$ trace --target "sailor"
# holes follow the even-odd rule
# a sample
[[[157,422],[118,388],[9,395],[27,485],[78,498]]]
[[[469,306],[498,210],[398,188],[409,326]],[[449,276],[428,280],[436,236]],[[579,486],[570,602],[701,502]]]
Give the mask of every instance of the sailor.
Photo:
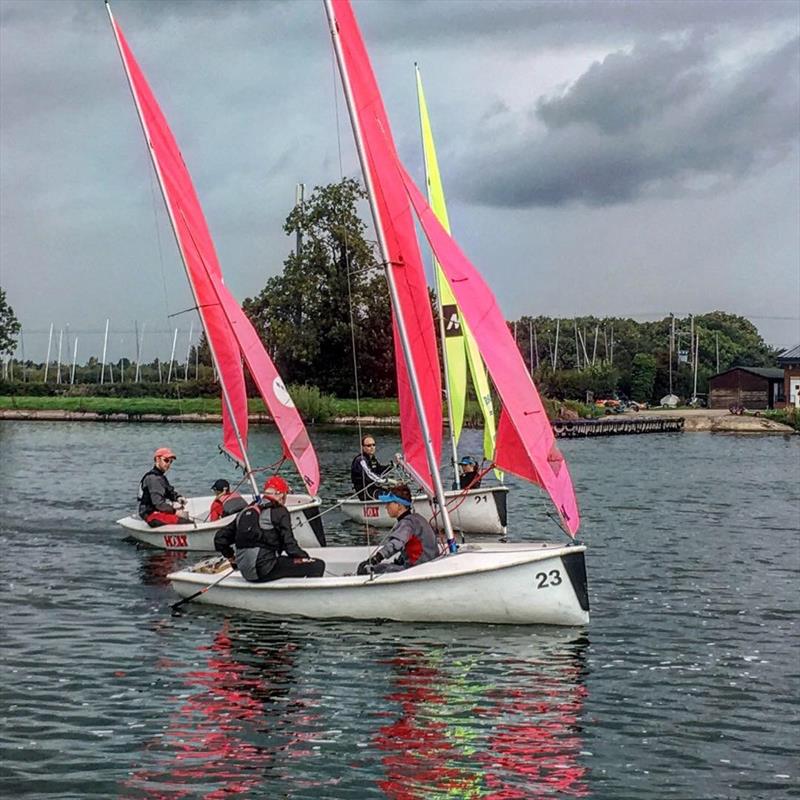
[[[311,557],[298,544],[293,535],[290,515],[284,504],[289,488],[285,480],[279,476],[271,476],[264,484],[262,499],[241,511],[233,522],[220,530],[215,536],[215,549],[230,560],[239,570],[245,579],[252,582],[265,582],[287,577],[321,577],[325,569],[325,561]]]
[[[231,492],[230,483],[224,479],[217,479],[211,487],[215,494],[215,499],[212,501],[209,514],[209,521],[215,521],[223,517],[238,513],[248,506],[247,501],[237,492]]]
[[[475,458],[469,456],[465,456],[459,462],[460,474],[459,481],[461,490],[480,488],[481,483],[481,478],[478,469],[478,464]]]
[[[351,478],[354,489],[359,499],[364,500],[374,499],[377,495],[379,488],[384,488],[388,486],[388,481],[383,476],[391,469],[391,465],[381,465],[378,461],[376,455],[376,442],[374,436],[368,434],[363,436],[361,442],[362,448],[360,453],[353,459],[351,467]]]
[[[186,499],[177,493],[166,477],[166,473],[177,458],[170,448],[161,447],[154,452],[154,467],[142,477],[138,496],[140,517],[151,527],[157,527],[173,524],[192,524],[185,509]]]
[[[400,484],[392,488],[391,493],[379,495],[378,501],[387,504],[387,513],[397,522],[371,557],[358,565],[357,574],[363,575],[371,571],[376,573],[397,572],[430,561],[438,556],[438,545],[436,535],[426,519],[412,510],[412,493],[406,484]],[[393,556],[398,556],[391,562]]]

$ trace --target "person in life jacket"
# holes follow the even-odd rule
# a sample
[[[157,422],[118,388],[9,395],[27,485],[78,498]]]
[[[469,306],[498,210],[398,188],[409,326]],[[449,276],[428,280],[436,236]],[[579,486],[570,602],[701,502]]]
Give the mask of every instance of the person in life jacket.
[[[430,561],[438,556],[438,548],[437,537],[428,521],[422,516],[412,510],[412,493],[406,484],[400,484],[392,488],[391,493],[379,495],[378,502],[386,503],[389,516],[396,520],[394,527],[381,542],[378,548],[371,557],[358,565],[357,574],[364,575],[371,571],[377,573],[397,572]],[[393,561],[388,560],[397,555]]]
[[[382,476],[391,469],[391,465],[383,465],[379,463],[376,454],[376,442],[374,436],[367,434],[362,437],[362,450],[353,460],[351,466],[351,479],[353,487],[359,499],[364,500],[374,499],[377,495],[378,489],[388,487],[388,481]]]
[[[247,501],[237,492],[231,492],[230,483],[224,479],[217,479],[211,487],[215,494],[215,497],[211,504],[208,520],[215,521],[223,517],[238,513],[248,506]]]
[[[290,515],[284,504],[289,488],[285,480],[278,476],[272,476],[265,482],[262,499],[240,512],[234,521],[215,534],[215,549],[230,560],[239,570],[245,579],[252,582],[265,582],[287,577],[321,577],[325,569],[325,561],[312,558],[299,546],[293,535]]]
[[[157,527],[173,524],[191,524],[192,521],[183,507],[187,501],[174,489],[165,475],[177,457],[169,448],[161,447],[154,452],[154,467],[142,477],[138,496],[140,517],[151,527]]]
[[[481,479],[477,461],[472,456],[464,456],[459,462],[460,475],[459,480],[460,485],[459,488],[463,490],[468,489],[476,489],[480,487],[481,483]]]

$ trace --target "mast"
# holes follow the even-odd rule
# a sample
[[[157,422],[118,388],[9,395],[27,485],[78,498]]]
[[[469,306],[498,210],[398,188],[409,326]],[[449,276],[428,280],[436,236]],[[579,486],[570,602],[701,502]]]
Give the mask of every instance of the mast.
[[[448,426],[451,449],[451,459],[453,471],[453,489],[458,488],[458,455],[453,422],[453,407],[451,395],[450,378],[447,360],[447,348],[445,328],[443,313],[441,277],[436,261],[435,256],[431,253],[436,291],[436,302],[439,320],[439,330],[442,353],[445,392],[448,420]],[[421,141],[423,149],[423,162],[427,189],[430,203],[430,177],[428,171],[428,161],[424,144],[424,130],[421,107],[418,98],[418,106],[421,134]],[[419,83],[419,71],[418,66],[415,62],[415,75]]]
[[[108,0],[106,0],[106,7],[125,73],[131,92],[151,159],[159,184],[181,258],[196,307],[200,309],[200,303],[189,271],[186,254],[181,242],[176,219],[168,199],[163,175],[150,145],[151,138],[138,97],[134,89],[132,78],[117,32],[115,21]],[[233,431],[240,448],[247,476],[255,495],[260,495],[236,419],[223,374],[220,369],[212,338],[206,329],[206,336],[211,354],[219,379],[222,397],[227,409]],[[204,324],[202,314],[200,314],[201,323]]]
[[[439,504],[449,549],[453,553],[457,548],[450,518],[447,508],[440,473],[424,408],[402,310],[389,259],[389,251],[378,209],[375,191],[364,146],[363,137],[347,69],[331,0],[324,0],[330,30],[352,126],[357,150],[367,190],[371,211],[383,262],[401,345],[408,373],[409,381],[425,446],[425,450],[437,500]]]

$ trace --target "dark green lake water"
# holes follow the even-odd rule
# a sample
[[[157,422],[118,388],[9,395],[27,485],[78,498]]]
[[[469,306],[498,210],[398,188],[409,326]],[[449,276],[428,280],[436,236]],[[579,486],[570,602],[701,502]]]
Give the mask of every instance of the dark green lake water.
[[[217,451],[218,432],[214,426],[0,422],[0,476],[5,495],[0,519],[2,608],[0,796],[24,798],[494,798],[799,798],[800,668],[799,608],[800,437],[743,437],[702,434],[668,434],[563,442],[582,508],[593,619],[585,630],[283,620],[194,605],[172,617],[174,597],[164,578],[184,557],[135,549],[112,522],[132,508],[137,484],[156,446],[169,444],[180,456],[169,478],[185,493],[204,493],[215,478],[233,474]],[[358,433],[351,429],[314,431],[325,480],[323,499],[345,492]],[[511,482],[510,529],[513,539],[559,537],[536,490]],[[277,438],[266,427],[252,432],[253,461],[267,464],[278,459]],[[360,529],[328,514],[326,529],[331,543],[360,542]],[[386,461],[397,449],[396,431],[378,432],[379,453]],[[466,452],[478,452],[478,433],[468,431]]]

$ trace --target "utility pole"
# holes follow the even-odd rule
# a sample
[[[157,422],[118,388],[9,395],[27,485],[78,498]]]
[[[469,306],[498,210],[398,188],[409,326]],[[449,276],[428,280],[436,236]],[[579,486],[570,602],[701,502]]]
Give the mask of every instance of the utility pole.
[[[186,363],[185,376],[184,380],[188,382],[189,374],[189,368],[191,351],[191,347],[193,332],[193,319],[190,324],[190,328],[188,340],[187,351],[187,359]]]
[[[611,338],[611,349],[610,351],[611,355],[610,362],[610,366],[613,366],[614,360],[614,328],[612,323],[610,332]]]
[[[716,373],[719,374],[720,370],[719,354],[719,350],[718,331],[715,331],[715,337],[716,359]]]
[[[693,381],[693,395],[692,400],[694,406],[697,402],[697,380],[698,366],[699,344],[699,330],[695,337],[694,342],[693,365],[694,370]]]
[[[176,344],[177,342],[178,329],[177,326],[174,330],[174,332],[170,360],[168,371],[167,379],[167,383],[170,383],[175,355]]]
[[[106,322],[102,358],[101,375],[100,384],[104,384],[107,349],[107,345],[109,326],[109,318]]]
[[[529,354],[530,374],[533,375],[534,367],[533,344],[533,327],[532,320],[529,320]]]
[[[22,328],[20,328],[19,340],[21,360],[22,360],[22,369],[23,383],[27,383],[27,372],[25,356],[23,332]]]
[[[556,319],[556,323],[555,342],[553,354],[553,368],[555,371],[558,358],[558,347],[560,324],[560,319]]]
[[[539,358],[538,345],[536,328],[533,326],[533,332],[534,348],[535,354],[536,368],[538,369],[540,365]]]
[[[144,321],[141,332],[141,337],[139,337],[138,330],[138,322],[136,322],[136,333],[137,337],[136,350],[136,354],[137,360],[135,374],[135,383],[139,383],[140,379],[140,373],[141,355],[143,348],[143,342],[146,325]]]
[[[57,370],[56,383],[59,384],[61,383],[61,364],[62,356],[63,334],[63,328],[61,328],[59,334],[58,349]]]
[[[689,353],[690,363],[694,364],[693,363],[694,353],[694,316],[690,314],[689,316],[690,322],[690,344]]]
[[[295,208],[299,207],[302,211],[304,204],[304,195],[305,185],[299,182],[296,186],[296,193]],[[296,257],[299,261],[301,255],[303,242],[302,239],[302,226],[298,224],[298,229],[296,235]]]
[[[75,377],[76,365],[78,342],[78,337],[77,334],[74,340],[73,353],[71,373],[70,382],[71,385],[74,385]]]
[[[46,383],[48,374],[51,351],[53,332],[53,322],[50,326],[49,335],[47,353],[44,372],[43,382]]]
[[[670,327],[669,346],[669,394],[673,395],[673,357],[675,345],[675,319],[674,314],[670,312],[671,323]]]

